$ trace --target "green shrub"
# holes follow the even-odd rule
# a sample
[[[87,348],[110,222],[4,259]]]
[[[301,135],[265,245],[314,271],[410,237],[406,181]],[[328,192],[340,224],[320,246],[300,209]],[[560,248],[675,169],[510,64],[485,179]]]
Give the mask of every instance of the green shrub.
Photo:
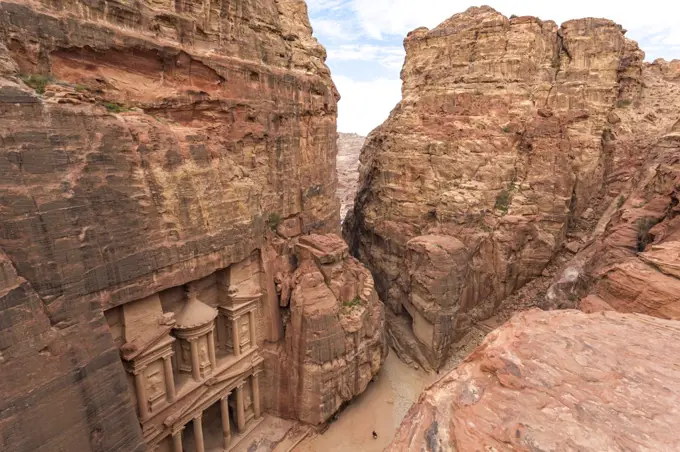
[[[511,191],[507,189],[503,189],[496,198],[494,209],[502,212],[506,215],[508,213],[510,204],[512,199],[512,195]]]
[[[280,214],[274,212],[269,215],[267,222],[268,225],[272,231],[276,231],[282,220]]]
[[[502,126],[502,130],[504,133],[508,133],[510,132],[510,128],[508,126],[504,126],[503,128]]]
[[[54,78],[49,75],[31,74],[20,76],[23,82],[35,90],[39,94],[44,94],[46,86],[54,82]]]
[[[631,105],[633,101],[629,100],[619,100],[617,103],[617,107],[620,108],[624,108]]]
[[[644,251],[648,244],[653,243],[654,237],[649,232],[659,221],[653,218],[645,217],[646,218],[641,218],[636,221],[638,231],[637,238],[637,250],[640,252]]]
[[[356,296],[353,300],[349,301],[345,301],[343,304],[344,307],[352,308],[353,307],[362,305],[361,304],[361,300],[359,296]]]
[[[620,196],[617,201],[617,208],[619,209],[623,206],[625,202],[625,198],[624,195],[620,195]]]
[[[130,108],[125,107],[122,105],[117,103],[111,102],[102,102],[101,105],[102,105],[109,111],[115,113],[119,113],[130,110]]]
[[[514,19],[519,17],[518,16],[514,14],[513,13],[510,17],[510,19]]]

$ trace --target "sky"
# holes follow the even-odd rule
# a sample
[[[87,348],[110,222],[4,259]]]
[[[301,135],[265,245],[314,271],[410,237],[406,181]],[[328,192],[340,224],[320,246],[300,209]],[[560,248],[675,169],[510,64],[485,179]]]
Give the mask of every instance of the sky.
[[[585,17],[605,17],[618,23],[628,30],[626,36],[637,41],[649,61],[662,57],[668,60],[680,57],[680,17],[680,2],[669,0],[628,1],[624,0],[579,0],[557,1],[535,0],[489,0],[484,3],[474,3],[456,0],[307,0],[314,36],[326,47],[328,54],[327,64],[331,68],[333,79],[342,97],[338,107],[338,131],[366,135],[385,120],[401,97],[401,82],[399,76],[404,57],[403,39],[408,32],[420,26],[425,26],[431,29],[451,16],[472,6],[489,5],[506,15],[533,15],[545,20],[553,20],[559,24],[567,20]]]

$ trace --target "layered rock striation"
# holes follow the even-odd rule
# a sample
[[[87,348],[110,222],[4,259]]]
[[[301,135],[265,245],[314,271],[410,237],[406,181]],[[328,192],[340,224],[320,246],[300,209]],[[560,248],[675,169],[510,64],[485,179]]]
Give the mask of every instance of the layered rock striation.
[[[341,219],[344,219],[346,215],[352,208],[357,189],[359,170],[359,159],[362,147],[365,141],[365,137],[352,133],[338,133],[338,138],[337,142],[338,148],[337,164],[338,180],[338,188],[337,193],[341,203]]]
[[[370,272],[349,254],[347,244],[338,236],[309,235],[301,238],[294,244],[297,267],[290,273],[278,273],[280,305],[287,310],[284,319],[285,338],[273,364],[272,403],[274,412],[286,417],[296,418],[315,425],[328,421],[335,412],[357,395],[362,393],[379,370],[388,353],[384,323],[384,308],[378,297]]]
[[[587,239],[584,233],[630,182],[647,158],[640,158],[643,149],[674,123],[669,118],[676,115],[667,99],[651,100],[664,89],[675,96],[672,65],[643,63],[644,53],[625,34],[625,29],[609,20],[588,18],[557,24],[532,17],[507,17],[486,6],[453,16],[434,29],[418,28],[405,38],[406,58],[402,73],[402,99],[385,122],[370,134],[361,154],[360,186],[353,210],[345,221],[344,232],[354,253],[373,270],[378,291],[389,308],[387,315],[389,334],[401,355],[414,358],[427,367],[439,368],[450,352],[451,344],[462,337],[474,322],[492,316],[504,298],[542,274],[551,260],[567,246],[577,252],[584,244],[567,242],[568,233]],[[626,112],[637,108],[642,101],[657,113],[646,120]]]
[[[579,307],[587,311],[611,310],[642,313],[666,319],[680,319],[680,209],[680,107],[680,62],[667,62],[660,60],[646,66],[643,71],[646,88],[633,106],[617,110],[612,132],[620,137],[620,160],[614,164],[615,171],[607,187],[614,196],[598,221],[597,226],[584,243],[582,249],[561,269],[547,293],[543,304],[544,308]]]
[[[457,369],[445,376],[425,391],[406,417],[388,449],[396,451],[423,450],[434,451],[505,450],[674,450],[680,447],[680,438],[672,432],[680,414],[677,409],[677,389],[680,384],[680,373],[668,356],[677,356],[680,328],[676,322],[661,320],[643,315],[608,313],[588,315],[577,311],[545,312],[534,310],[520,314],[491,334]]]
[[[178,427],[186,413],[168,415],[163,400],[154,398],[162,380],[169,389],[173,368],[165,367],[165,375],[126,367],[126,373],[120,359],[137,360],[136,340],[127,319],[140,315],[165,335],[184,326],[170,320],[185,311],[186,297],[232,316],[234,324],[252,354],[270,344],[301,339],[284,334],[286,311],[279,305],[273,261],[294,258],[293,239],[304,234],[338,232],[339,204],[336,198],[336,91],[325,63],[325,50],[312,38],[305,5],[302,0],[204,1],[7,1],[0,1],[0,271],[0,442],[2,450],[25,451],[77,450],[81,451],[144,450],[144,444],[169,444],[168,429]],[[380,307],[367,271],[346,258],[328,277],[329,292],[345,282],[362,299],[356,319],[350,317],[333,339],[348,349],[328,357],[342,357],[327,374],[344,375],[344,365],[353,376],[328,387],[305,375],[306,397],[333,399],[332,391],[346,386],[345,399],[363,388],[383,354]],[[304,305],[321,271],[310,267],[313,277],[297,271],[290,319],[305,326],[316,314]],[[241,414],[244,404],[256,418],[260,407],[241,394],[248,391],[256,398],[257,375],[252,375],[233,402]],[[202,342],[198,380],[214,393],[218,383],[204,380],[208,350],[214,371],[216,350]],[[176,381],[182,405],[198,393]],[[236,308],[246,294],[254,310],[241,314]],[[154,339],[147,334],[144,353],[153,351]],[[264,403],[275,388],[261,384]],[[324,417],[338,405],[333,401],[324,405]],[[286,373],[308,362],[300,356]],[[220,368],[221,345],[228,338],[219,338],[217,363]],[[265,366],[263,382],[274,381]],[[228,384],[233,376],[211,379]],[[179,358],[166,343],[168,356]],[[215,340],[213,332],[199,340]],[[345,291],[336,300],[347,301]]]

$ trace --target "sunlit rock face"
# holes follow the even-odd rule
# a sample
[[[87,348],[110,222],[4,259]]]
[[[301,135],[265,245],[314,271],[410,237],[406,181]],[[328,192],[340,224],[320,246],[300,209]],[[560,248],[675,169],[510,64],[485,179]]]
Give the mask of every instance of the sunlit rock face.
[[[294,418],[316,425],[328,421],[338,409],[365,390],[384,362],[388,351],[385,335],[384,307],[378,296],[371,274],[359,261],[349,255],[347,244],[336,235],[310,235],[299,238],[293,249],[298,267],[278,274],[280,304],[285,308],[283,321],[285,337],[275,359],[268,361],[273,369],[272,398],[271,404],[274,412],[285,417]]]
[[[344,219],[346,215],[352,208],[357,189],[359,169],[359,158],[362,147],[365,141],[365,137],[352,133],[338,133],[338,138],[337,142],[338,148],[337,162],[338,182],[338,197],[341,203],[341,219]]]
[[[111,330],[121,327],[115,309],[160,294],[164,295],[144,321],[167,333],[171,327],[169,312],[181,313],[182,287],[196,280],[201,288],[216,287],[215,278],[224,272],[233,276],[221,299],[207,288],[197,297],[215,309],[235,298],[242,281],[257,296],[257,346],[284,340],[281,313],[267,254],[272,242],[311,233],[338,232],[340,206],[336,198],[336,91],[325,63],[325,51],[312,37],[305,4],[301,0],[197,1],[151,0],[37,1],[0,1],[0,322],[0,436],[3,450],[22,451],[140,451],[166,432],[162,422],[140,429],[129,379]],[[211,370],[201,361],[200,379]]]
[[[532,17],[507,18],[487,6],[458,13],[432,30],[417,28],[405,38],[406,58],[402,71],[402,99],[385,122],[370,134],[362,150],[359,188],[354,207],[344,222],[344,232],[352,251],[373,271],[379,293],[387,307],[388,330],[400,353],[428,367],[439,368],[450,354],[451,344],[462,337],[475,322],[493,315],[501,301],[531,280],[542,275],[549,262],[566,247],[575,252],[587,245],[589,228],[631,182],[647,160],[648,146],[667,132],[678,117],[672,99],[679,98],[673,63],[643,63],[644,54],[620,26],[608,20],[588,18],[557,24]],[[567,235],[578,234],[583,243],[567,242]]]
[[[616,189],[610,190],[615,196],[598,220],[597,226],[582,249],[561,270],[555,278],[545,297],[544,308],[578,307],[589,312],[607,310],[641,313],[667,319],[680,319],[680,178],[680,76],[680,61],[669,62],[658,60],[644,68],[645,87],[638,101],[632,107],[616,110],[612,130],[620,139],[615,167],[618,173],[610,185]]]
[[[404,420],[389,449],[396,451],[423,450],[440,451],[495,450],[566,450],[576,448],[585,451],[620,450],[674,450],[680,447],[680,439],[672,427],[679,421],[674,389],[680,385],[680,375],[668,356],[677,356],[680,330],[677,322],[657,319],[643,315],[611,313],[589,315],[578,311],[545,312],[534,310],[519,314],[489,336],[458,368],[446,375],[425,391]]]

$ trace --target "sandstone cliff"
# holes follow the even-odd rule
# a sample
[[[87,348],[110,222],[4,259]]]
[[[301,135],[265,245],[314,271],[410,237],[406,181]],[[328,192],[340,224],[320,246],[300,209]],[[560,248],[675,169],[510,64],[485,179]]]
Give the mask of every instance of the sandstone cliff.
[[[673,361],[667,357],[679,355],[680,327],[677,322],[665,321],[642,315],[611,313],[589,315],[576,311],[546,312],[535,310],[519,314],[501,328],[490,334],[481,346],[459,367],[426,390],[408,414],[389,449],[395,451],[427,450],[442,451],[579,450],[583,451],[676,450],[680,447],[680,438],[674,432],[678,421],[677,398],[680,375]]]
[[[668,319],[680,319],[680,207],[680,114],[680,61],[666,62],[661,60],[645,66],[643,73],[646,87],[634,105],[615,111],[616,119],[611,131],[618,137],[619,161],[614,162],[612,176],[607,186],[614,199],[610,201],[592,233],[583,241],[582,249],[561,269],[547,293],[542,306],[548,308],[581,306],[585,311],[614,310],[622,312],[637,312]]]
[[[263,296],[257,309],[259,346],[284,340],[284,310],[279,305],[271,253],[292,257],[293,238],[308,233],[337,232],[339,221],[336,193],[336,92],[324,63],[325,51],[311,35],[305,4],[300,0],[84,1],[0,1],[0,325],[0,449],[16,451],[95,450],[143,450],[143,439],[117,349],[103,312],[113,332],[122,305],[165,291],[160,303],[175,303],[181,286],[199,279],[203,292],[216,293],[215,275],[230,274],[229,297],[243,285]],[[341,375],[345,364],[356,383],[344,397],[359,392],[379,363],[381,313],[368,273],[354,262],[343,261],[361,302],[360,315],[343,331],[354,350],[317,357],[315,366],[342,355],[346,362],[332,364],[335,373]],[[292,322],[307,322],[305,282],[298,282],[293,296]],[[344,280],[344,266],[328,277],[329,288]],[[338,405],[333,400],[324,409],[324,417]],[[323,390],[328,399],[339,384]],[[364,335],[374,348],[362,348]],[[336,342],[351,346],[339,336]]]
[[[338,188],[337,193],[341,203],[340,215],[343,220],[348,212],[352,208],[357,189],[359,169],[359,158],[362,147],[365,141],[365,137],[351,133],[338,133],[338,138],[337,142],[338,150],[337,162],[338,182]]]
[[[365,390],[368,384],[377,373],[388,352],[384,331],[384,308],[378,297],[370,272],[354,258],[349,256],[348,247],[339,237],[311,235],[298,239],[294,250],[298,266],[286,272],[283,265],[277,276],[280,305],[289,308],[284,318],[285,338],[272,361],[272,405],[274,412],[286,417],[299,419],[312,424],[320,424],[327,421],[340,407]]]
[[[379,293],[388,306],[387,319],[391,339],[402,356],[414,358],[424,365],[439,368],[446,359],[452,343],[468,331],[470,325],[493,314],[505,298],[543,273],[550,262],[566,246],[574,252],[583,247],[595,222],[627,187],[631,191],[636,172],[647,160],[648,146],[670,129],[678,116],[672,99],[678,99],[672,65],[643,63],[644,54],[619,25],[603,18],[568,21],[561,26],[532,17],[506,17],[486,6],[453,16],[434,29],[417,28],[405,38],[406,58],[402,73],[402,100],[384,123],[370,134],[361,154],[360,186],[353,212],[346,218],[344,231],[352,249],[373,272]],[[664,206],[673,204],[668,195],[673,182],[659,174],[658,196],[666,196]],[[647,106],[644,115],[633,114],[643,104]],[[672,136],[661,147],[671,147]]]

